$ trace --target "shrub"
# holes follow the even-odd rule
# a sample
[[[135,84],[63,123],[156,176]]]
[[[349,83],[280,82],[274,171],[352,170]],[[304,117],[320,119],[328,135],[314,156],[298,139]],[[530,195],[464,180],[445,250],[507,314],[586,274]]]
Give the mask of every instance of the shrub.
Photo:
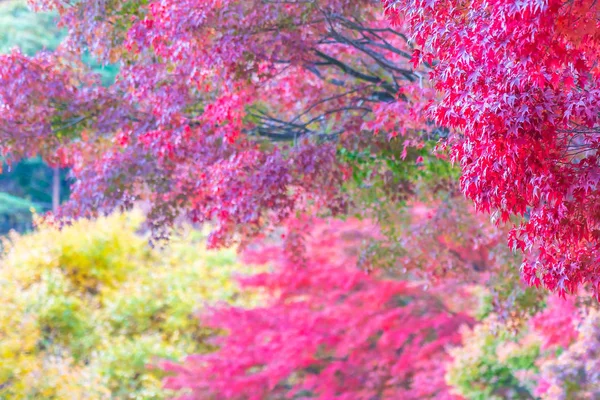
[[[93,222],[81,221],[60,231],[48,225],[42,225],[37,232],[26,236],[13,235],[4,242],[3,258],[0,268],[0,321],[0,399],[161,399],[173,394],[161,388],[162,372],[147,367],[156,358],[176,360],[189,353],[202,353],[211,349],[206,340],[215,331],[200,326],[193,313],[203,304],[224,301],[240,304],[250,302],[250,297],[239,294],[231,274],[244,271],[232,250],[212,253],[204,251],[203,234],[189,229],[183,231],[164,249],[152,249],[144,236],[136,233],[142,218],[135,214],[109,216]]]

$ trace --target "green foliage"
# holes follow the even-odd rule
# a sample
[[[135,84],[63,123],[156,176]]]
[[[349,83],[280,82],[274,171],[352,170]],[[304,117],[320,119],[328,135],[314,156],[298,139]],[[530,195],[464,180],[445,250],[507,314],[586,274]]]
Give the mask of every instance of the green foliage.
[[[51,188],[53,176],[53,172],[43,161],[40,157],[36,157],[21,161],[17,165],[5,166],[0,177],[0,187],[5,191],[16,197],[32,202],[38,212],[49,210],[52,201]],[[60,189],[61,195],[61,200],[65,200],[70,195],[69,186],[69,181],[65,170],[61,170],[60,179],[61,185]]]
[[[7,193],[0,192],[0,215],[13,214],[24,214],[31,213],[32,210],[36,210],[36,205],[28,200],[13,196]]]
[[[373,147],[360,150],[338,149],[338,158],[349,166],[352,178],[344,188],[351,196],[353,202],[357,204],[355,217],[359,218],[370,213],[382,222],[382,228],[388,237],[395,238],[402,233],[399,229],[399,218],[404,219],[406,200],[417,199],[429,202],[433,199],[446,199],[451,192],[456,190],[455,183],[460,173],[459,169],[446,160],[433,154],[434,141],[422,143],[422,147],[416,147],[399,138],[389,140],[380,138]]]
[[[4,242],[4,254],[0,270],[0,347],[0,399],[161,399],[173,394],[161,389],[162,372],[148,367],[156,358],[177,360],[189,353],[202,353],[213,349],[205,340],[216,333],[200,326],[194,314],[199,306],[223,301],[249,305],[250,296],[238,294],[237,286],[231,279],[233,273],[243,271],[233,251],[209,253],[204,250],[204,235],[191,230],[183,230],[166,249],[153,249],[148,246],[146,237],[137,234],[142,218],[138,214],[114,215],[94,221],[81,221],[61,230],[43,224],[36,233],[24,236],[13,235]]]
[[[35,157],[10,166],[4,166],[3,171],[0,175],[0,234],[6,233],[12,229],[22,232],[32,229],[32,209],[39,213],[50,210],[52,202],[52,190],[53,170],[46,165],[41,158]],[[67,177],[67,171],[63,169],[60,172],[60,200],[64,201],[69,197],[70,193],[69,187],[70,181]]]
[[[31,224],[32,210],[41,211],[45,208],[24,198],[18,197],[8,193],[0,192],[0,233],[7,232],[12,229],[27,230]]]
[[[354,179],[354,183],[360,186],[364,186],[378,174],[383,176],[385,171],[391,173],[393,181],[397,183],[404,181],[414,184],[423,183],[433,184],[438,181],[446,179],[458,179],[460,170],[447,161],[432,154],[436,142],[426,142],[422,147],[418,148],[407,145],[405,158],[400,157],[404,144],[401,139],[391,139],[388,144],[380,145],[378,149],[366,149],[355,151],[344,148],[338,149],[338,155],[342,161],[347,162],[352,169],[352,175]]]
[[[449,384],[453,386],[460,395],[468,399],[478,400],[499,399],[522,399],[533,398],[533,391],[536,382],[530,379],[537,370],[535,363],[540,353],[540,344],[537,337],[529,335],[521,336],[513,336],[506,332],[495,332],[491,329],[493,316],[486,321],[463,333],[463,346],[455,349],[451,352],[454,359],[448,369],[446,379]]]
[[[478,320],[482,321],[489,317],[493,317],[493,313],[499,309],[495,306],[500,302],[503,302],[505,310],[508,304],[515,321],[510,321],[516,324],[521,324],[525,322],[537,312],[543,309],[546,305],[544,295],[534,288],[528,287],[509,287],[511,278],[515,279],[512,275],[506,274],[507,276],[500,277],[494,280],[495,285],[492,292],[489,290],[482,290],[480,297],[479,306],[475,313]]]

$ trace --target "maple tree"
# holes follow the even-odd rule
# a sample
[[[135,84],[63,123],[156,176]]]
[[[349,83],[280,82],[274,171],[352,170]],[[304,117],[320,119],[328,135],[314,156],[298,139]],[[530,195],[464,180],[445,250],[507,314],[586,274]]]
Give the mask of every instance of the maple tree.
[[[200,222],[217,221],[210,242],[216,246],[252,236],[300,211],[319,209],[322,214],[338,214],[348,210],[350,199],[342,187],[357,170],[357,161],[367,161],[384,184],[385,201],[396,202],[415,189],[400,165],[423,162],[422,145],[449,135],[454,160],[461,164],[461,188],[480,210],[495,212],[495,218],[505,221],[514,215],[521,217],[510,237],[511,245],[527,253],[522,272],[529,283],[561,292],[575,292],[582,282],[598,286],[595,262],[598,257],[597,163],[596,4],[588,0],[511,2],[399,1],[362,1],[324,0],[311,3],[240,1],[182,2],[83,2],[67,5],[57,0],[32,1],[37,8],[57,10],[70,35],[58,54],[27,57],[15,52],[2,58],[3,154],[14,160],[40,152],[51,162],[73,165],[77,181],[65,216],[92,216],[129,206],[142,198],[150,203],[149,221],[158,236],[181,215]],[[74,54],[88,50],[104,62],[118,62],[122,67],[116,82],[108,88],[101,87],[97,77],[90,76]],[[435,126],[425,112],[431,101]],[[381,17],[384,8],[393,25]],[[436,90],[428,86],[429,71]]]
[[[523,217],[510,235],[512,246],[529,254],[523,265],[523,274],[531,284],[545,286],[560,293],[573,292],[582,284],[590,284],[598,294],[597,262],[600,248],[598,237],[598,69],[598,3],[586,0],[560,1],[432,1],[403,1],[385,0],[384,4],[392,22],[406,28],[419,48],[414,54],[415,63],[424,62],[435,66],[430,77],[442,96],[433,107],[432,112],[437,122],[453,129],[452,145],[454,158],[462,167],[461,185],[464,192],[482,210],[494,212],[496,218],[505,221],[514,215]]]
[[[177,390],[188,389],[191,393],[181,398],[260,399],[303,397],[326,399],[393,399],[454,398],[444,380],[444,360],[448,360],[446,347],[459,341],[458,327],[472,321],[452,299],[458,296],[427,293],[415,282],[387,279],[378,272],[370,275],[356,268],[358,243],[375,233],[375,226],[354,221],[311,221],[294,221],[306,227],[307,231],[303,244],[305,263],[301,266],[288,256],[283,245],[264,243],[247,251],[246,260],[253,263],[272,263],[274,271],[242,279],[245,288],[260,289],[268,296],[263,305],[255,308],[220,307],[200,315],[203,323],[227,332],[226,336],[218,336],[214,343],[219,349],[215,353],[188,356],[183,364],[164,362],[162,367],[176,374],[166,379],[166,387]]]
[[[3,100],[7,109],[3,141],[5,153],[14,158],[40,151],[53,161],[75,164],[76,181],[70,203],[62,210],[66,216],[93,216],[143,200],[149,205],[148,218],[157,235],[182,215],[195,221],[216,223],[209,243],[215,246],[232,244],[233,239],[249,239],[300,211],[334,214],[348,212],[378,219],[386,238],[372,245],[388,251],[387,260],[427,279],[449,278],[442,270],[451,271],[453,279],[480,280],[480,273],[492,275],[503,262],[491,262],[500,248],[502,231],[490,229],[480,217],[469,217],[473,210],[463,205],[455,183],[458,174],[441,155],[431,155],[431,143],[448,134],[426,118],[425,107],[435,96],[424,74],[427,68],[416,69],[410,65],[412,49],[401,28],[391,29],[378,2],[256,3],[221,2],[185,5],[179,2],[142,5],[108,3],[98,9],[85,2],[67,8],[55,2],[42,2],[43,7],[56,7],[71,35],[61,50],[53,55],[41,54],[33,58],[14,53],[4,58],[5,81]],[[83,69],[72,53],[83,47],[108,61],[120,60],[122,69],[115,84],[105,89]],[[414,201],[425,203],[438,218],[413,224],[402,206]],[[396,257],[408,251],[421,252],[421,260]],[[480,253],[471,261],[469,250],[474,243]],[[14,81],[9,78],[19,71],[26,81]],[[443,226],[446,231],[441,237],[433,231]],[[405,229],[413,230],[414,236],[399,234]]]
[[[70,36],[57,53],[27,57],[17,52],[0,58],[2,84],[0,95],[3,110],[2,153],[14,160],[40,152],[52,162],[72,165],[76,181],[70,203],[63,209],[66,216],[94,216],[144,200],[150,204],[149,221],[158,235],[180,216],[216,223],[210,242],[214,245],[231,244],[237,233],[247,238],[301,210],[320,208],[323,215],[347,211],[349,200],[342,186],[352,172],[346,158],[388,152],[386,163],[399,164],[402,158],[414,161],[422,156],[411,150],[422,146],[424,139],[447,134],[430,123],[423,113],[424,105],[436,94],[423,82],[423,74],[409,65],[412,50],[403,32],[390,28],[377,1],[325,1],[312,3],[216,1],[125,2],[80,2],[69,5],[53,0],[31,2],[40,9],[56,9]],[[75,55],[85,49],[106,62],[120,62],[120,72],[114,84],[107,88],[101,87],[97,78],[87,73]],[[388,182],[389,192],[408,190],[406,179],[395,178]],[[399,152],[391,151],[390,138],[402,138]],[[339,157],[340,148],[346,151],[345,157]]]

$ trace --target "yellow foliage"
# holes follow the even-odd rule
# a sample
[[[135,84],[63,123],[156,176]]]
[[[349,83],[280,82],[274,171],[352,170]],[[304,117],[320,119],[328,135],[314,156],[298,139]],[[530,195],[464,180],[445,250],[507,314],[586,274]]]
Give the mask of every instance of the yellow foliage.
[[[195,313],[201,305],[223,301],[250,305],[254,300],[246,294],[241,294],[232,278],[234,273],[249,273],[249,269],[238,263],[234,251],[209,252],[205,250],[202,233],[189,229],[183,231],[164,249],[152,249],[144,236],[136,233],[141,226],[141,215],[132,213],[124,215],[116,215],[94,221],[81,221],[61,230],[43,224],[34,234],[23,236],[13,235],[3,243],[3,253],[0,268],[0,399],[160,399],[173,395],[161,389],[162,376],[159,371],[148,367],[156,358],[179,359],[187,354],[211,350],[205,339],[215,333],[198,325]]]

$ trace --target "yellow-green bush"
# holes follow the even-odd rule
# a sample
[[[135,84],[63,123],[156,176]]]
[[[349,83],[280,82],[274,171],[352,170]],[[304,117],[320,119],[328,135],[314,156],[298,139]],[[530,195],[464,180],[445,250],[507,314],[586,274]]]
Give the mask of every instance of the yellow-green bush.
[[[466,329],[463,333],[463,346],[450,350],[453,360],[447,369],[446,382],[453,387],[455,392],[462,397],[473,400],[527,399],[532,398],[536,384],[535,375],[537,368],[535,364],[540,352],[540,342],[538,337],[524,332],[516,337],[506,331],[495,331],[492,327],[495,316],[491,315],[488,320],[477,325],[472,329]]]
[[[247,295],[240,296],[231,275],[249,270],[237,263],[234,251],[206,252],[202,236],[198,231],[187,230],[178,236],[163,250],[149,248],[145,237],[136,234],[142,218],[135,214],[113,216],[95,221],[81,221],[60,231],[49,226],[41,226],[37,232],[26,236],[13,236],[3,243],[4,248],[0,268],[0,399],[158,399],[170,396],[161,388],[161,376],[159,371],[147,367],[156,358],[178,359],[187,354],[210,350],[205,340],[210,331],[199,326],[193,313],[204,304],[223,301],[247,304],[250,300]]]

